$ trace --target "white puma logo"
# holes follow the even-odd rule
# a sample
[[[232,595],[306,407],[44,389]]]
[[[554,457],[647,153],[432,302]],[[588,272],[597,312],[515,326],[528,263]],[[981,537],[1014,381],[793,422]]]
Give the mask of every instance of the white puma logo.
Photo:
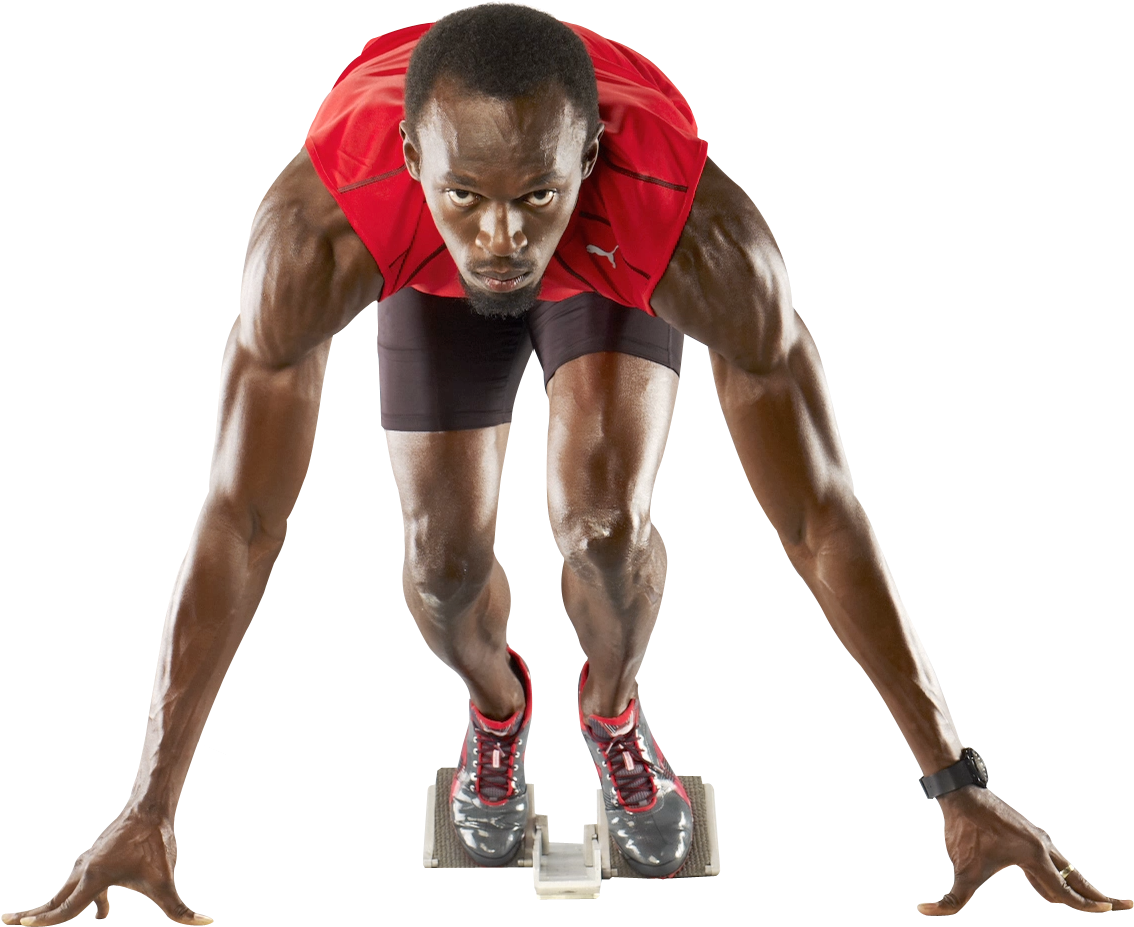
[[[609,731],[612,736],[621,736],[630,732],[635,727],[635,720],[632,716],[625,724],[620,727],[616,727],[606,724],[602,725]]]
[[[612,268],[616,266],[615,263],[614,254],[620,246],[616,245],[615,248],[608,252],[592,244],[588,244],[586,247],[586,252],[606,257],[610,262]]]

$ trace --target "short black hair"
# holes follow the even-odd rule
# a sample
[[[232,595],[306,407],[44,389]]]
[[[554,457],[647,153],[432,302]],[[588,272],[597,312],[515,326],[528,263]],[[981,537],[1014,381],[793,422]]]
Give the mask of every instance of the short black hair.
[[[421,38],[411,56],[405,80],[405,120],[412,135],[423,110],[440,78],[453,77],[472,91],[506,101],[531,95],[549,85],[561,87],[569,101],[586,121],[588,142],[596,135],[599,123],[597,86],[592,61],[581,39],[567,26],[545,12],[514,4],[485,4],[454,12],[437,21]]]

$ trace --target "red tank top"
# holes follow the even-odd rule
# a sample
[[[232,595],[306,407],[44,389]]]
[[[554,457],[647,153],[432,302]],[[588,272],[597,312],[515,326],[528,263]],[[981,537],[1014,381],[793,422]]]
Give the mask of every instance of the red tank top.
[[[658,68],[636,52],[573,24],[594,62],[604,131],[597,167],[583,183],[574,213],[543,279],[539,298],[552,301],[591,291],[653,314],[648,300],[669,263],[689,213],[707,153],[686,100]],[[433,221],[420,186],[405,169],[398,126],[403,116],[404,78],[412,50],[430,24],[406,28],[371,40],[342,74],[320,108],[305,143],[316,171],[377,263],[384,279],[382,299],[407,286],[438,296],[464,297],[454,264]]]

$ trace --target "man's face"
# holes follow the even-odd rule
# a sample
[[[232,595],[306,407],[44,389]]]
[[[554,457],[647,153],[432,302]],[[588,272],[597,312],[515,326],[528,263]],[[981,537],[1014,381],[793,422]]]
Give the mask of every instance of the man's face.
[[[587,145],[585,119],[577,113],[560,88],[551,86],[530,97],[507,101],[472,93],[456,81],[441,79],[422,114],[413,139],[402,124],[405,159],[410,175],[421,183],[432,217],[459,271],[461,282],[474,309],[482,315],[516,317],[530,309],[537,299],[542,276],[570,220],[582,181],[590,173],[598,153],[598,139]]]

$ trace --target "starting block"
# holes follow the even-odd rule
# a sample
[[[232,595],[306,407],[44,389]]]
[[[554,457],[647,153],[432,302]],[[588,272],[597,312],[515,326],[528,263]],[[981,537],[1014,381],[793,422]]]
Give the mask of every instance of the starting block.
[[[551,843],[547,817],[536,813],[534,783],[528,783],[529,816],[522,848],[506,868],[532,868],[536,893],[542,898],[597,898],[602,880],[616,877],[645,878],[626,864],[608,830],[602,791],[597,789],[597,824],[584,826],[582,844]],[[448,801],[454,768],[437,769],[435,783],[428,787],[423,858],[425,868],[482,868],[465,853],[450,817]],[[672,878],[682,878],[718,875],[720,869],[714,789],[698,777],[681,776],[681,781],[693,806],[694,828],[690,853],[684,865]]]

